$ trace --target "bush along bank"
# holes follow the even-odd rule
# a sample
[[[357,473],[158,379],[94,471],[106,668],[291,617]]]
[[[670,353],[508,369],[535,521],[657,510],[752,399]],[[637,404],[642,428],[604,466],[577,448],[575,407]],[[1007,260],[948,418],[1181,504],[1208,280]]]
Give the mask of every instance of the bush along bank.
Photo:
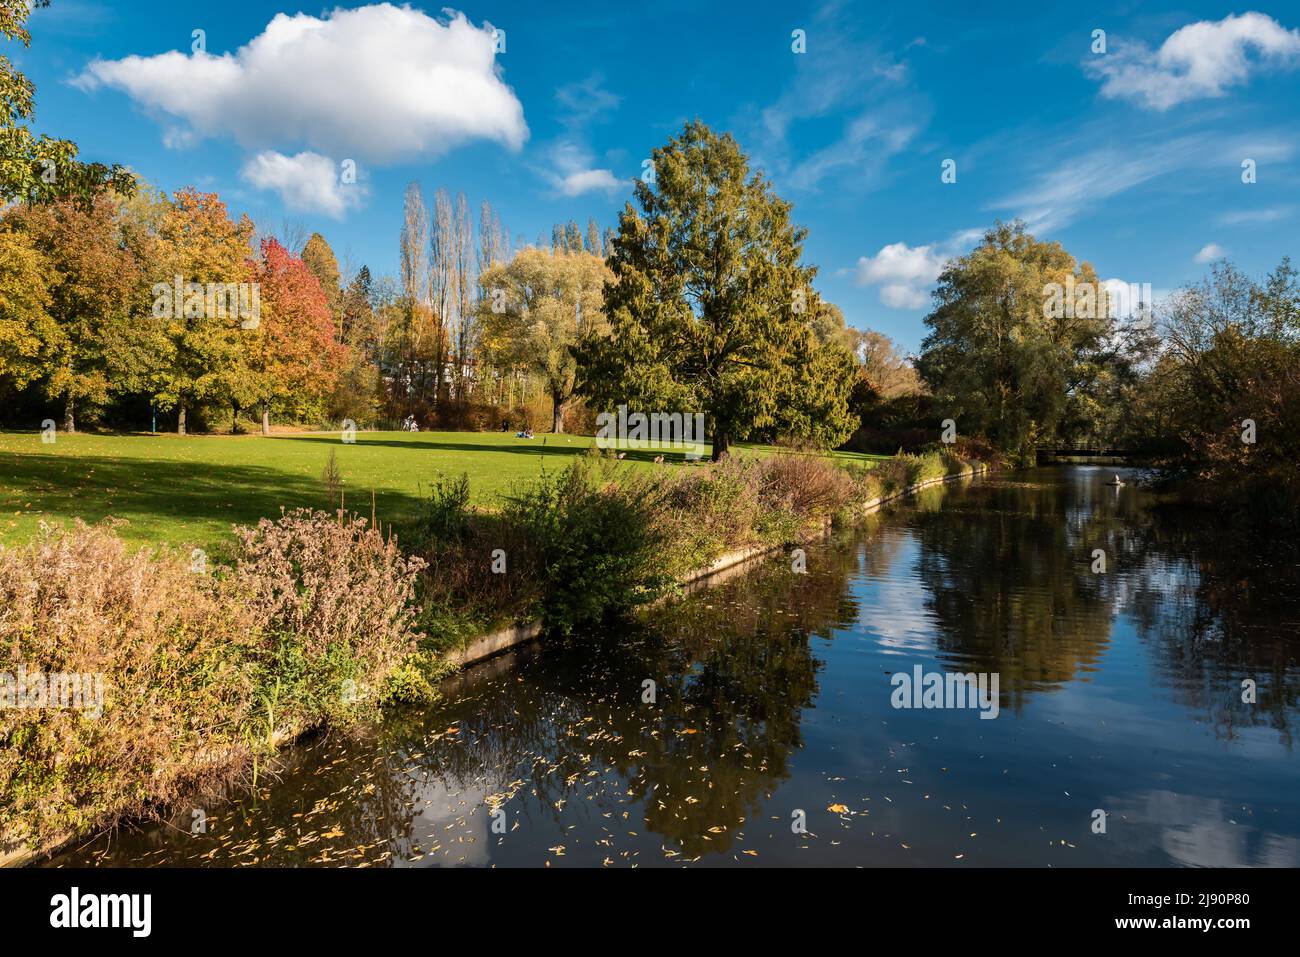
[[[670,595],[694,572],[731,553],[797,544],[814,530],[852,521],[872,505],[926,483],[982,469],[948,452],[932,452],[882,461],[873,468],[841,467],[820,456],[796,453],[729,459],[714,465],[640,473],[596,456],[514,490],[494,511],[474,511],[465,478],[436,483],[416,522],[386,536],[361,517],[300,509],[237,531],[229,562],[212,566],[170,549],[130,549],[108,524],[47,528],[26,547],[0,549],[0,860],[49,851],[70,838],[131,818],[149,817],[184,796],[252,779],[277,746],[314,727],[342,727],[375,716],[388,702],[432,700],[437,681],[454,669],[455,653],[491,628],[528,621],[562,633]],[[90,699],[62,700],[70,676],[92,689]]]

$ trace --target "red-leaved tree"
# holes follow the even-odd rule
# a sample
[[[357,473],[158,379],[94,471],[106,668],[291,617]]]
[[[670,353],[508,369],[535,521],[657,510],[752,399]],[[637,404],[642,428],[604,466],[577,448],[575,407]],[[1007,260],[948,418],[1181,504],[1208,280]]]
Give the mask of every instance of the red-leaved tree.
[[[323,418],[328,397],[333,393],[340,372],[347,364],[348,348],[339,343],[327,296],[313,273],[274,238],[262,240],[260,261],[253,266],[254,280],[259,283],[261,308],[254,354],[248,360],[256,383],[264,434],[268,433],[271,411],[299,420]]]

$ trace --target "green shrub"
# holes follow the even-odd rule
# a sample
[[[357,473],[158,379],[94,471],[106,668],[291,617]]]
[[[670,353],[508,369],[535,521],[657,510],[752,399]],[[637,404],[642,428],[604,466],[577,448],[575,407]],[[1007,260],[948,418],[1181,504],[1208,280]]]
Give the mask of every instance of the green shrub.
[[[470,534],[473,513],[470,507],[470,493],[468,475],[464,473],[457,479],[437,478],[428,498],[422,502],[419,514],[411,529],[414,539],[412,544],[417,552],[431,545],[445,545],[463,542]]]
[[[641,604],[661,593],[673,582],[662,509],[668,498],[664,480],[609,471],[580,459],[555,475],[547,476],[507,497],[502,520],[524,532],[528,561],[544,584],[537,607],[546,626],[568,632],[579,624],[597,620]]]

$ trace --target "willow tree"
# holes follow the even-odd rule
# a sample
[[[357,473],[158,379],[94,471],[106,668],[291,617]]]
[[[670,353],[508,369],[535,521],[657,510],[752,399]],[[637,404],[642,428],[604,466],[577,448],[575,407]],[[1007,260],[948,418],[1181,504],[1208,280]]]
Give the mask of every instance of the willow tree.
[[[602,307],[602,288],[611,275],[600,257],[585,251],[564,252],[532,247],[521,251],[507,264],[492,265],[480,278],[485,295],[479,306],[485,349],[502,365],[525,369],[540,379],[552,401],[552,432],[563,433],[564,414],[574,395],[577,364],[572,349],[584,332],[603,333],[607,328]]]
[[[579,347],[579,392],[607,411],[621,404],[646,412],[703,412],[712,435],[714,459],[725,456],[732,442],[788,420],[825,442],[847,434],[846,402],[851,384],[851,362],[806,362],[818,347],[809,323],[819,306],[811,285],[817,270],[800,262],[806,230],[791,223],[791,205],[777,197],[762,174],[751,173],[747,157],[731,135],[719,136],[697,120],[653,154],[653,175],[635,183],[636,208],[629,202],[620,215],[619,229],[606,253],[612,276],[603,293],[610,334],[589,333]],[[792,397],[802,402],[799,415],[783,416]],[[825,417],[840,412],[840,419],[827,431]]]
[[[995,225],[969,254],[949,262],[939,277],[934,309],[924,320],[929,330],[917,368],[933,392],[938,417],[954,419],[959,433],[984,435],[1013,455],[1029,455],[1038,442],[1055,437],[1070,400],[1095,372],[1097,351],[1113,328],[1106,292],[1089,263],[1079,263],[1057,242],[1039,241],[1019,223]]]

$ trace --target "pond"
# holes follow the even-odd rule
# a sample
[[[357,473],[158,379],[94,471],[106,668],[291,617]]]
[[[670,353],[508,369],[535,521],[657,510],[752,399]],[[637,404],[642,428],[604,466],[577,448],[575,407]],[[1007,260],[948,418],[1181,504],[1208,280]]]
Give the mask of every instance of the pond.
[[[396,715],[369,734],[323,736],[291,749],[277,774],[219,804],[179,810],[169,823],[118,829],[51,861],[56,866],[635,866],[1300,866],[1300,768],[1292,740],[1300,681],[1300,577],[1293,554],[1274,553],[1213,513],[1183,511],[1160,501],[1133,480],[1112,488],[1113,469],[1057,466],[931,488],[852,531],[806,545],[806,557],[775,555],[726,582],[656,608],[633,622],[486,662],[449,682],[438,706]],[[956,675],[974,675],[968,695]]]

